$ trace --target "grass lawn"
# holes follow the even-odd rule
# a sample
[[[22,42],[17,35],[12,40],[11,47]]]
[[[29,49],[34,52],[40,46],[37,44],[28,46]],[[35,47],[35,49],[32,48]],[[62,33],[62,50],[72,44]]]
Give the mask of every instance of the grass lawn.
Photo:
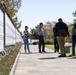
[[[67,56],[72,56],[74,58],[76,58],[76,54],[75,56],[73,56],[72,55],[72,47],[70,47],[70,53],[66,53]],[[54,50],[54,45],[46,45],[47,48]]]
[[[46,45],[47,48],[54,50],[54,45]]]
[[[15,48],[17,49],[12,50],[12,52],[1,60],[0,61],[0,75],[9,75],[10,72],[14,62],[17,55],[21,46],[21,44],[20,44]]]

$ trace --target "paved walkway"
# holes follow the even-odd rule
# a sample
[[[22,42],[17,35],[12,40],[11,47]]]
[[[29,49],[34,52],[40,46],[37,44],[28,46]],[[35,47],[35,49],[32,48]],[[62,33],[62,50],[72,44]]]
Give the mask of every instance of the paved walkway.
[[[24,49],[23,48],[25,47],[22,46],[21,54],[20,54],[16,69],[14,75],[76,75],[76,59],[72,59],[71,57],[67,57],[59,58],[58,57],[59,54],[55,53],[51,50],[47,48],[46,49],[47,53],[41,53],[43,54],[38,53],[38,46],[36,45],[30,45],[30,48],[32,53],[30,54],[24,54]]]

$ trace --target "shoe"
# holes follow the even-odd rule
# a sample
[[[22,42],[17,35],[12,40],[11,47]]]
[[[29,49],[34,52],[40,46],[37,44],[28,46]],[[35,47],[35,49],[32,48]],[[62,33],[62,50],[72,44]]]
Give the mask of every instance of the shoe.
[[[59,50],[56,51],[59,52]]]
[[[56,50],[53,52],[56,53]]]
[[[64,54],[62,54],[57,57],[66,57],[66,55]]]
[[[25,55],[27,53],[25,50]]]
[[[29,54],[32,52],[28,51],[28,55]]]
[[[25,54],[27,53],[26,51]]]
[[[43,52],[38,52],[41,53]]]

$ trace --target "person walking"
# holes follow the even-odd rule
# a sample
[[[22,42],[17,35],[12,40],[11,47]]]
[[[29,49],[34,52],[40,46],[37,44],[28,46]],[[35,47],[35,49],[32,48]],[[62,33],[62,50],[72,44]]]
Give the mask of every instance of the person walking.
[[[73,28],[72,29],[72,55],[75,55],[75,50],[76,38],[76,23],[75,23]]]
[[[58,23],[56,23],[55,28],[55,37],[57,37],[57,42],[58,40],[59,47],[61,51],[61,54],[57,57],[66,57],[65,48],[64,43],[65,45],[65,37],[68,36],[69,37],[68,27],[67,26],[62,20],[62,18],[59,18],[58,21]]]
[[[46,36],[46,35],[43,30],[43,23],[41,23],[43,22],[39,23],[38,33],[39,39],[39,53],[43,53],[42,52],[46,53],[45,48],[44,36]],[[42,51],[41,49],[42,46]]]
[[[54,52],[59,52],[59,46],[57,40],[57,38],[55,36],[55,27],[53,28],[54,38],[54,50],[55,48]]]
[[[24,39],[24,44],[25,54],[26,52],[26,46],[29,54],[30,53],[29,46],[29,40],[28,39],[30,35],[28,31],[28,26],[25,26],[24,34],[23,41]]]

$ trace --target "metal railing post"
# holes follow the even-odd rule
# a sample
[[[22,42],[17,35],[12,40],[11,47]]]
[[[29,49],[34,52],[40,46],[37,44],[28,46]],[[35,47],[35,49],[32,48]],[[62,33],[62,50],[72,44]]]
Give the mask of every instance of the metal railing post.
[[[4,39],[4,49],[5,47],[5,40],[6,42],[5,38],[6,34],[5,36],[5,29],[6,31],[5,24],[5,12],[3,12],[3,27]]]

